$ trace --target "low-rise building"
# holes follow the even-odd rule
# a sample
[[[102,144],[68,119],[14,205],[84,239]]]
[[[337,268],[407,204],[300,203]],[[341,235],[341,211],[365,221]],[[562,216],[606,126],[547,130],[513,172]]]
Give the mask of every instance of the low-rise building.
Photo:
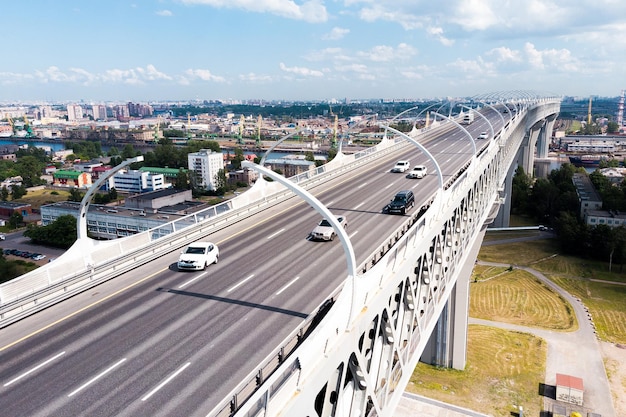
[[[89,188],[92,184],[92,179],[90,173],[80,171],[72,170],[59,170],[53,173],[53,185],[62,187],[77,188]]]
[[[191,191],[167,189],[139,195],[128,198],[124,206],[118,206],[90,204],[87,213],[87,229],[90,236],[99,239],[114,239],[138,233],[151,229],[158,228],[155,233],[159,235],[165,235],[174,231],[174,226],[163,226],[169,223],[181,219],[187,215],[209,207],[205,202],[191,201]],[[41,206],[41,221],[43,225],[49,225],[62,215],[71,215],[78,218],[80,206],[78,202],[64,201]],[[192,225],[194,221],[189,221],[187,225]],[[177,228],[181,227],[180,223],[177,223]]]
[[[167,187],[165,183],[163,174],[151,174],[151,173],[138,170],[121,170],[113,175],[113,186],[118,192],[125,193],[141,193],[163,189]]]
[[[280,158],[276,159],[267,159],[264,164],[273,170],[282,172],[282,175],[287,178],[307,172],[313,173],[316,166],[315,162],[297,158]]]
[[[595,189],[588,175],[584,173],[575,173],[572,180],[576,188],[579,202],[579,217],[584,220],[590,210],[600,210],[602,207],[602,201],[600,196]]]

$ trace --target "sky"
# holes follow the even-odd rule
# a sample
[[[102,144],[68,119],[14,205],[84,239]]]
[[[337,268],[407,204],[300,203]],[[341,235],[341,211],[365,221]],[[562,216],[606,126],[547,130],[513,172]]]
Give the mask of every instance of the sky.
[[[626,0],[196,0],[2,0],[2,57],[0,61],[0,102],[80,102],[186,100],[297,100],[422,99],[475,96],[496,92],[528,91],[563,96],[618,97],[626,86]]]

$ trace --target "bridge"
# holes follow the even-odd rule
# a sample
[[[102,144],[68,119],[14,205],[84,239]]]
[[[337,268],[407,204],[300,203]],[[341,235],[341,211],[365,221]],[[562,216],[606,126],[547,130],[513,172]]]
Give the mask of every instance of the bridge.
[[[297,416],[392,416],[418,360],[462,370],[466,360],[469,278],[487,225],[507,226],[511,178],[518,163],[532,173],[533,153],[545,158],[553,123],[560,108],[560,98],[520,92],[515,94],[481,96],[464,103],[444,103],[440,108],[416,109],[418,115],[428,110],[432,124],[405,134],[383,125],[387,133],[379,145],[353,155],[340,154],[314,173],[286,179],[255,165],[265,178],[232,200],[154,229],[114,241],[94,241],[86,237],[87,195],[78,222],[80,239],[64,255],[48,265],[0,286],[0,407],[6,415]],[[175,264],[180,247],[203,238],[219,244],[220,261],[202,273],[178,273]],[[383,215],[380,210],[397,191],[412,188],[416,205],[404,215]],[[416,181],[388,171],[399,158],[428,166],[429,175]],[[306,236],[323,216],[333,223],[339,239],[331,242],[311,242]],[[335,214],[347,215],[347,230],[336,225]],[[475,113],[472,124],[462,125],[465,113]],[[487,139],[476,139],[484,131]]]

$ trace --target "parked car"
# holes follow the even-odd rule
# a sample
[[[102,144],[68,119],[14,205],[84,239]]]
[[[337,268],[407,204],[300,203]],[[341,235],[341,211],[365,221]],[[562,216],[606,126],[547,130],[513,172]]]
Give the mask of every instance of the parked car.
[[[6,236],[4,234],[0,234],[0,241],[2,241],[6,240]]]
[[[383,209],[383,213],[394,214],[400,214],[404,215],[408,210],[414,206],[414,193],[410,190],[404,190],[398,192],[394,197],[389,204],[386,205]]]
[[[409,173],[407,176],[408,178],[419,179],[420,179],[427,175],[427,170],[426,166],[422,165],[416,165]]]
[[[218,262],[219,254],[219,250],[216,244],[209,242],[201,242],[203,241],[190,244],[181,252],[177,265],[178,270],[204,270],[207,266]]]
[[[30,258],[36,261],[38,261],[44,259],[46,256],[42,254],[36,253],[32,253],[34,254],[31,254]]]
[[[406,160],[399,160],[394,166],[391,170],[391,172],[398,173],[402,173],[407,171],[410,167],[410,161]]]
[[[331,241],[335,239],[336,233],[333,227],[329,221],[324,218],[318,224],[312,231],[309,236],[311,240],[318,240]],[[337,220],[341,226],[345,229],[347,228],[347,221],[346,216],[340,215],[336,216]]]

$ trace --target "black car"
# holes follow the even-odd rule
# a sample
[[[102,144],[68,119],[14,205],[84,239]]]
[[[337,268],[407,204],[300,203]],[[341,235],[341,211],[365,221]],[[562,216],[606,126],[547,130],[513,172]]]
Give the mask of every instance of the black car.
[[[396,214],[405,214],[407,210],[408,210],[414,206],[414,193],[410,190],[404,190],[398,192],[390,203],[386,205],[383,209],[383,213]]]

